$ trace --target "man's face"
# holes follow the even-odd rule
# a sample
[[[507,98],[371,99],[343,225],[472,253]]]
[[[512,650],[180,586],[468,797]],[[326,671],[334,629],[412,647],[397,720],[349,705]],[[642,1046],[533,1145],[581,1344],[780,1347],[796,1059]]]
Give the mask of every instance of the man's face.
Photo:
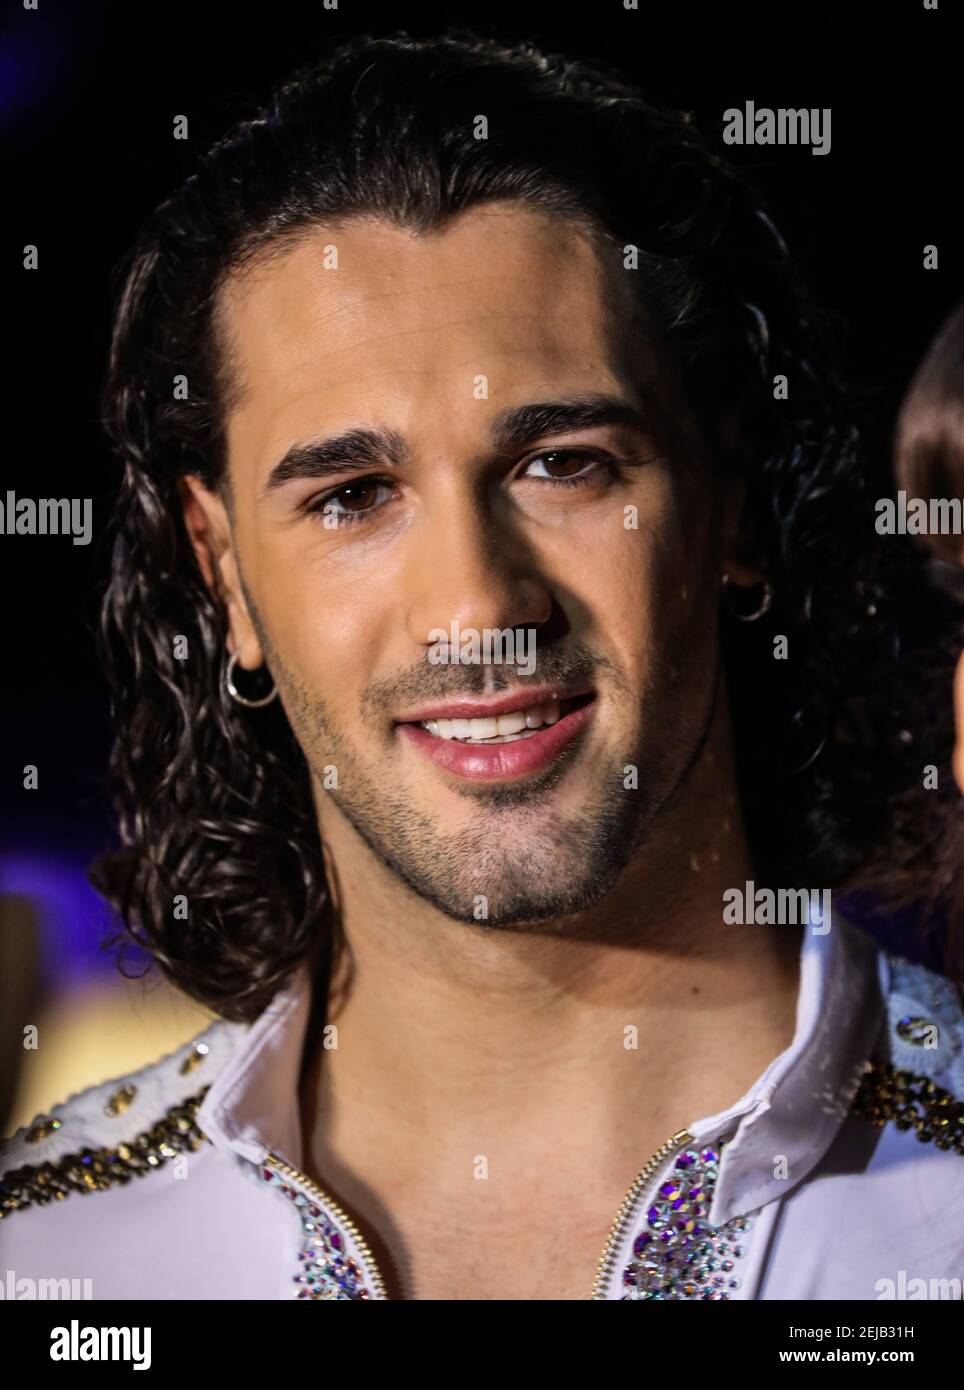
[[[720,545],[712,486],[694,443],[668,446],[654,409],[658,361],[648,338],[629,334],[588,240],[569,223],[506,203],[466,213],[443,233],[420,238],[372,219],[315,229],[270,262],[228,283],[221,308],[242,396],[226,423],[232,513],[226,575],[238,572],[230,613],[235,646],[245,667],[266,659],[313,777],[323,836],[341,816],[409,886],[453,917],[495,925],[543,919],[587,907],[612,886],[644,832],[654,835],[709,719],[715,674]],[[613,405],[607,416],[522,409],[577,402]],[[294,447],[332,440],[353,431],[343,444],[278,465]],[[507,631],[520,640],[513,652],[499,644]]]

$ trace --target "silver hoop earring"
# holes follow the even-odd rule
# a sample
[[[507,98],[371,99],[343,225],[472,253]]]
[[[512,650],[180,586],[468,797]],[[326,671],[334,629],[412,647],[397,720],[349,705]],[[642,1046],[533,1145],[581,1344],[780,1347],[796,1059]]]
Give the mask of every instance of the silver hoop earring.
[[[257,708],[270,704],[278,695],[277,686],[273,685],[269,694],[261,698],[253,699],[243,696],[237,688],[234,682],[234,674],[238,661],[238,654],[231,654],[225,672],[225,682],[227,691],[233,700],[246,707]]]
[[[738,620],[747,622],[755,621],[764,615],[770,608],[773,595],[773,587],[768,577],[763,580],[763,592],[761,600],[757,608],[749,612],[744,612],[735,607],[730,596],[733,589],[741,587],[734,585],[729,575],[725,572],[722,577],[722,584],[727,608]]]

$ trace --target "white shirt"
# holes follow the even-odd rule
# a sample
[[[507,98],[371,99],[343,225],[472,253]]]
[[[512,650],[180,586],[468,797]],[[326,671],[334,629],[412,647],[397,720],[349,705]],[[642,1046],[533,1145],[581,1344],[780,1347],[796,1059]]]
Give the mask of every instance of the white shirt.
[[[738,1103],[716,1115],[695,1118],[653,1158],[640,1154],[641,1174],[614,1225],[590,1298],[848,1299],[961,1297],[964,1259],[964,1019],[960,990],[944,977],[890,955],[837,913],[829,931],[804,928],[795,1036]],[[44,1281],[77,1280],[73,1294],[101,1299],[339,1299],[386,1297],[381,1275],[362,1235],[338,1203],[305,1179],[296,1087],[311,999],[308,975],[301,969],[252,1025],[217,1021],[199,1039],[140,1071],[87,1089],[20,1131],[0,1149],[0,1297],[45,1297]]]

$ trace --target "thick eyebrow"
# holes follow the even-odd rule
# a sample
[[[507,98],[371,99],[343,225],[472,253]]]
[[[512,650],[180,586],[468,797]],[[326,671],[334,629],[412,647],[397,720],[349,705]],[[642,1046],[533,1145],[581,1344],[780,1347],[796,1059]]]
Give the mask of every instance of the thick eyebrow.
[[[530,444],[541,438],[582,430],[616,426],[650,434],[654,424],[644,411],[626,399],[608,395],[592,394],[564,400],[527,404],[507,409],[497,416],[491,428],[493,442],[499,450],[507,452]]]
[[[651,434],[654,422],[643,409],[620,397],[594,394],[562,400],[524,404],[506,409],[498,414],[489,429],[493,444],[499,452],[506,453],[544,438],[580,430],[615,426]],[[410,461],[410,454],[403,436],[391,429],[357,427],[336,435],[292,446],[272,469],[262,489],[264,498],[289,481],[308,478],[317,479],[349,471],[358,472],[389,466],[402,471]]]
[[[307,478],[320,478],[350,471],[363,471],[390,465],[400,469],[408,462],[408,451],[403,438],[395,431],[386,429],[354,428],[337,435],[292,446],[273,468],[262,489],[262,497],[266,496],[289,481]]]

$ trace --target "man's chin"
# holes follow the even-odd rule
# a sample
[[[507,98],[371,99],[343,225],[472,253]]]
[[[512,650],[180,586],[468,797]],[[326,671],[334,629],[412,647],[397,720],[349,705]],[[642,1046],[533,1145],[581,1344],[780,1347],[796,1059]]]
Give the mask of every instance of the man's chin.
[[[570,819],[558,818],[545,834],[534,833],[532,823],[510,826],[517,818],[508,810],[503,825],[439,838],[430,863],[423,856],[389,851],[384,857],[389,867],[416,894],[454,922],[505,929],[529,926],[571,916],[595,905],[613,888],[634,849],[631,824],[617,828],[609,821],[591,831],[584,822],[578,826]],[[559,834],[564,826],[570,827],[571,834]]]
[[[536,886],[530,878],[513,882],[513,875],[504,875],[488,885],[481,881],[477,885],[478,891],[468,895],[441,893],[436,885],[423,885],[415,889],[449,919],[465,924],[503,930],[522,929],[559,922],[585,911],[599,903],[612,888],[619,877],[623,865],[612,865],[604,875],[596,870],[576,876],[564,871],[554,882],[548,875]]]

